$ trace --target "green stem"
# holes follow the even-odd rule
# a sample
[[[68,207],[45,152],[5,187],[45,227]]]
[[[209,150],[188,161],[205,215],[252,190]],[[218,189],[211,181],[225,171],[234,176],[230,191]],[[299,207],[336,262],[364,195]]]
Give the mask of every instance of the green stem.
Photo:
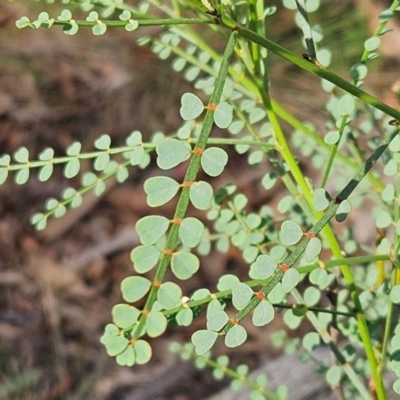
[[[211,132],[214,121],[213,111],[215,107],[220,101],[227,76],[230,60],[233,53],[237,37],[237,32],[233,31],[227,44],[222,60],[218,76],[216,80],[214,90],[211,96],[198,141],[194,150],[184,180],[184,186],[180,195],[173,220],[182,220],[186,213],[189,203],[189,195],[190,185],[195,181],[200,165],[202,151],[206,148],[208,138]],[[156,299],[159,285],[163,280],[171,260],[171,254],[175,249],[178,243],[178,236],[179,224],[173,224],[168,234],[164,252],[162,252],[154,279],[157,284],[152,286],[143,310],[150,310]],[[145,318],[141,318],[135,330],[134,337],[137,338],[141,335],[145,322]]]
[[[318,63],[314,63],[301,58],[268,39],[259,35],[252,31],[243,27],[236,27],[240,36],[260,45],[292,63],[334,84],[342,89],[374,107],[382,111],[386,114],[400,121],[400,112],[387,105],[377,98],[365,92],[322,66]]]
[[[139,27],[142,26],[151,26],[186,25],[211,24],[215,23],[212,20],[203,18],[175,18],[173,19],[134,19],[126,21],[108,20],[89,21],[83,20],[74,20],[75,23],[81,27],[92,27],[97,25],[100,23],[106,24],[108,28],[119,28],[124,27],[133,21],[137,21],[139,23]],[[54,21],[54,25],[58,25],[65,26],[71,25],[71,23],[67,21],[58,21]]]

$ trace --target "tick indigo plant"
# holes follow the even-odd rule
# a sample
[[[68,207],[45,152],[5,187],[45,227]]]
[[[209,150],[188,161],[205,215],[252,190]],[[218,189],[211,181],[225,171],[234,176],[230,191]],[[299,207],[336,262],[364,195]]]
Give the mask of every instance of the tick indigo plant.
[[[172,59],[172,68],[193,83],[193,91],[182,95],[180,113],[183,125],[175,132],[155,135],[150,142],[143,141],[140,131],[130,132],[123,147],[113,147],[109,135],[103,133],[94,142],[95,151],[83,153],[80,142],[71,143],[64,157],[54,157],[54,151],[48,147],[33,162],[26,147],[0,158],[0,184],[12,174],[17,185],[25,184],[34,168],[40,181],[48,180],[57,164],[63,165],[65,178],[73,178],[79,174],[81,160],[93,160],[93,170],[81,175],[81,188],[66,187],[59,199],[52,198],[30,220],[37,229],[45,229],[48,218],[63,216],[69,207],[79,207],[85,194],[92,190],[99,196],[105,189],[105,180],[113,176],[122,183],[133,168],[146,168],[151,162],[150,154],[155,153],[160,175],[148,178],[143,187],[154,213],[140,219],[135,225],[141,244],[132,250],[133,275],[121,281],[122,296],[126,303],[115,305],[101,340],[107,352],[119,365],[146,364],[152,357],[151,338],[161,336],[173,323],[187,328],[201,312],[206,316],[206,325],[192,334],[190,344],[173,345],[172,349],[201,368],[207,366],[213,369],[216,378],[230,376],[234,388],[247,384],[252,390],[251,399],[290,399],[283,376],[279,390],[271,391],[262,376],[253,381],[246,377],[248,370],[245,365],[232,370],[226,355],[213,360],[210,354],[215,343],[221,340],[229,348],[241,346],[247,339],[246,322],[260,328],[274,321],[276,310],[284,309],[284,321],[290,329],[296,329],[306,318],[315,330],[304,335],[298,345],[308,355],[319,345],[329,346],[335,361],[325,360],[324,378],[342,393],[342,398],[386,399],[390,389],[400,394],[400,318],[395,306],[400,303],[400,228],[399,183],[400,161],[399,112],[363,89],[370,60],[379,56],[380,36],[387,34],[386,23],[400,8],[398,0],[380,15],[374,35],[366,38],[359,61],[350,68],[350,80],[341,77],[329,68],[331,53],[321,46],[324,26],[310,23],[321,4],[319,0],[283,0],[277,7],[259,0],[173,0],[167,1],[145,0],[134,6],[119,0],[61,0],[65,8],[56,16],[43,11],[35,20],[23,15],[16,23],[18,28],[60,28],[68,35],[78,34],[81,29],[91,29],[94,35],[103,35],[113,27],[137,32],[139,45],[148,46],[162,59]],[[269,87],[275,76],[269,72],[269,56],[272,52],[300,69],[321,78],[321,91],[328,94],[326,132],[296,118],[270,95]],[[197,176],[201,169],[209,177],[220,176],[229,160],[225,149],[231,145],[255,167],[267,158],[271,167],[258,182],[267,191],[271,191],[277,181],[281,181],[288,191],[275,208],[265,205],[256,212],[247,211],[248,198],[232,184],[217,188]],[[222,275],[213,287],[204,287],[193,293],[184,293],[178,282],[190,279],[202,266],[202,257],[214,249],[224,253],[231,245],[240,250],[250,279],[242,281],[235,275]],[[285,9],[291,9],[305,48],[293,53],[270,39],[267,23]],[[346,217],[356,208],[373,215],[380,240],[368,245],[356,243]],[[181,182],[164,175],[163,170],[173,169],[185,161],[186,171]],[[158,215],[157,208],[178,197],[174,215]],[[306,156],[318,173],[307,176],[297,159]],[[154,37],[141,32],[145,26],[162,26],[162,33]],[[224,44],[224,51],[217,51],[200,31]],[[283,345],[291,342],[278,330],[273,339]],[[189,205],[204,213],[202,220],[190,215]],[[321,301],[322,294],[330,290],[330,307]],[[176,281],[166,281],[167,270],[172,271]],[[332,326],[339,331],[341,344],[332,333]],[[365,211],[365,199],[373,203],[371,210]],[[206,98],[206,105],[197,95],[201,90]],[[341,231],[333,220],[346,225]],[[396,375],[390,384],[384,378]],[[327,2],[323,7],[333,7],[335,3]],[[135,307],[139,300],[143,309]]]

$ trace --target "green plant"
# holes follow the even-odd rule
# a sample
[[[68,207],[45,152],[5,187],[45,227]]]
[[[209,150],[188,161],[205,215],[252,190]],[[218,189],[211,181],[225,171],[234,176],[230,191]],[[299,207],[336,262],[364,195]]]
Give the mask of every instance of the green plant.
[[[146,168],[151,161],[150,154],[156,152],[159,170],[169,170],[187,161],[184,180],[180,182],[162,174],[148,179],[144,186],[149,207],[158,207],[178,197],[174,216],[152,214],[140,219],[135,227],[142,243],[131,252],[135,274],[121,282],[122,296],[127,303],[144,302],[141,310],[130,304],[117,304],[112,311],[113,323],[108,324],[101,339],[107,351],[121,365],[145,364],[151,359],[152,351],[149,339],[162,335],[170,323],[188,327],[200,313],[206,313],[206,326],[191,335],[198,364],[210,366],[218,377],[220,372],[254,389],[252,398],[291,398],[282,387],[275,394],[264,387],[264,383],[248,381],[245,369],[232,370],[224,357],[214,361],[203,357],[222,337],[227,347],[236,348],[246,341],[247,333],[242,321],[249,318],[256,327],[267,325],[275,318],[275,309],[287,309],[283,319],[292,330],[307,318],[315,330],[301,338],[305,352],[310,352],[321,343],[325,343],[335,356],[336,364],[326,366],[326,378],[332,386],[341,388],[344,397],[387,399],[387,391],[382,372],[388,368],[400,377],[400,320],[394,306],[400,302],[399,264],[400,224],[398,167],[400,146],[399,131],[400,112],[360,88],[368,72],[367,63],[376,56],[386,23],[400,8],[400,1],[395,0],[389,9],[382,13],[375,34],[365,40],[361,61],[351,66],[351,83],[329,69],[330,52],[317,46],[322,37],[321,28],[310,25],[308,15],[318,10],[320,1],[284,0],[282,5],[297,12],[296,20],[302,28],[307,52],[298,56],[269,39],[266,23],[282,6],[266,6],[260,1],[235,1],[209,2],[204,0],[160,2],[148,0],[134,6],[115,0],[63,0],[69,6],[54,17],[43,11],[35,21],[23,16],[16,23],[19,28],[49,28],[59,24],[67,35],[77,34],[79,29],[90,28],[96,36],[105,34],[110,27],[137,31],[146,26],[161,26],[164,32],[157,37],[139,35],[139,44],[152,46],[153,50],[162,60],[174,55],[172,67],[207,95],[207,105],[194,92],[182,95],[180,112],[183,122],[181,128],[170,134],[156,133],[150,142],[144,142],[140,132],[134,131],[127,137],[125,146],[113,147],[108,134],[103,134],[94,141],[95,152],[82,152],[80,142],[71,143],[64,157],[55,157],[52,149],[46,148],[35,161],[30,160],[28,148],[22,147],[12,154],[0,157],[0,184],[13,172],[16,184],[26,184],[32,169],[38,169],[37,179],[44,182],[50,178],[55,164],[63,164],[66,179],[79,175],[81,159],[93,160],[93,172],[82,173],[80,190],[68,186],[59,199],[52,198],[46,202],[45,211],[34,214],[31,220],[37,229],[44,229],[48,218],[64,216],[68,207],[79,207],[84,194],[92,190],[99,196],[105,189],[104,181],[114,175],[120,183],[127,179],[131,167]],[[269,85],[275,78],[269,73],[269,53],[274,53],[300,68],[321,78],[322,89],[330,94],[326,106],[329,118],[326,122],[327,133],[323,139],[318,129],[297,119],[270,96]],[[196,177],[201,169],[210,177],[219,177],[228,161],[227,146],[234,146],[238,153],[246,154],[250,165],[257,166],[266,158],[272,167],[259,182],[268,191],[278,180],[284,184],[288,194],[280,200],[276,210],[266,205],[256,212],[246,211],[248,199],[232,184],[217,188]],[[212,244],[223,253],[232,245],[241,250],[250,280],[242,282],[234,275],[222,275],[214,288],[200,288],[187,299],[179,285],[180,281],[189,279],[201,268],[200,257],[210,252]],[[350,225],[341,234],[332,221],[344,222],[353,208],[362,208],[366,198],[374,202],[373,214],[378,229],[383,230],[379,240],[366,246],[355,242]],[[222,55],[192,28],[196,24],[226,45]],[[306,176],[296,156],[310,158],[315,170],[323,170],[322,179]],[[331,309],[321,303],[321,293],[329,288],[333,289]],[[348,346],[343,350],[331,333],[331,326],[338,328]],[[190,215],[190,207],[200,210],[205,217],[203,221]],[[77,6],[86,13],[86,20],[72,17]],[[169,268],[177,279],[173,283],[164,279]],[[327,183],[340,193],[331,198],[326,189]],[[383,161],[383,170],[374,167],[378,160]],[[392,386],[400,394],[400,379]],[[383,175],[389,177],[391,183],[383,184]],[[225,132],[227,137],[216,137],[216,132]],[[282,127],[282,120],[294,130]],[[175,351],[190,354],[175,346]]]

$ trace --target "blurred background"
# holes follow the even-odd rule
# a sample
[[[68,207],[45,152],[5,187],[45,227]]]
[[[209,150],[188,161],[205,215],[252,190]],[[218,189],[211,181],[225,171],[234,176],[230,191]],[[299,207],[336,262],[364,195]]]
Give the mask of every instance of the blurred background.
[[[105,325],[111,321],[111,307],[122,301],[119,287],[121,280],[133,273],[129,256],[131,248],[138,243],[133,227],[137,220],[148,213],[142,186],[146,178],[154,174],[153,166],[143,171],[133,169],[126,183],[108,182],[106,192],[100,197],[88,195],[82,207],[68,213],[66,217],[50,221],[45,231],[36,233],[29,224],[30,214],[43,209],[44,202],[50,197],[58,198],[67,185],[79,187],[79,177],[68,182],[59,170],[46,184],[38,182],[34,173],[26,185],[19,187],[10,178],[0,188],[0,399],[96,399],[103,400],[142,399],[205,399],[226,385],[229,381],[215,382],[209,372],[198,372],[190,364],[183,364],[167,351],[170,340],[188,341],[192,332],[205,322],[200,318],[188,329],[171,328],[163,337],[152,341],[154,352],[152,362],[142,367],[121,368],[107,355],[99,341]],[[57,16],[63,5],[20,0],[0,3],[0,154],[11,153],[21,146],[28,147],[32,160],[46,147],[52,147],[59,156],[72,141],[80,141],[85,151],[91,151],[93,140],[103,133],[111,135],[114,145],[122,145],[128,133],[138,128],[146,139],[156,131],[173,132],[180,126],[180,96],[192,86],[170,68],[170,60],[160,61],[149,48],[136,46],[137,33],[109,29],[106,35],[95,38],[90,30],[81,29],[77,36],[67,36],[56,26],[49,30],[17,30],[15,23],[23,14],[34,18],[43,10]],[[314,18],[321,22],[325,36],[322,43],[333,52],[332,69],[347,78],[350,66],[361,58],[364,40],[376,29],[378,14],[391,2],[367,0],[342,1],[326,0]],[[319,80],[302,72],[276,57],[271,57],[271,85],[274,96],[297,116],[323,129],[326,115],[322,109],[328,95],[320,89]],[[396,108],[399,76],[400,36],[397,24],[392,22],[393,33],[384,37],[380,57],[369,64],[370,71],[365,88]],[[230,181],[234,175],[239,187],[252,200],[248,207],[255,210],[265,203],[272,204],[280,197],[279,188],[273,193],[266,193],[256,181],[266,172],[250,168],[244,158],[230,151],[230,162],[223,176],[213,182],[216,187]],[[203,285],[214,289],[218,276],[228,272],[246,277],[241,254],[233,249],[225,254],[216,253],[203,260],[201,271],[189,282],[184,283],[187,296]],[[268,336],[282,324],[278,319],[264,330],[251,329],[249,342],[230,354],[233,365],[244,362],[255,368],[280,354],[269,344]],[[280,10],[267,21],[271,39],[299,54],[303,51],[300,44],[301,32],[293,23],[292,13],[275,1]],[[160,212],[172,216],[174,205],[165,205]],[[184,172],[178,169],[174,173],[179,180]],[[161,30],[152,28],[147,32],[155,35]],[[226,350],[217,347],[216,354]]]

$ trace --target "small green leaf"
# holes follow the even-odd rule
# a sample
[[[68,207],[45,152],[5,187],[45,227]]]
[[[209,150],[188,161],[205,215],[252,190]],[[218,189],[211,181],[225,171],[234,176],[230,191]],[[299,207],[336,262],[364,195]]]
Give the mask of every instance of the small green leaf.
[[[209,330],[218,332],[225,326],[229,319],[229,317],[224,311],[217,309],[212,308],[207,310],[207,329]]]
[[[181,223],[179,227],[179,236],[181,240],[183,245],[190,248],[196,247],[200,242],[202,238],[204,231],[204,225],[201,221],[193,217],[189,217],[184,219]]]
[[[0,185],[4,183],[7,179],[8,174],[8,170],[9,169],[5,168],[0,167]]]
[[[77,156],[80,154],[81,148],[81,143],[77,142],[73,142],[66,150],[66,154],[69,156]]]
[[[282,279],[282,287],[285,292],[288,293],[299,283],[300,279],[300,275],[298,271],[294,268],[290,268],[290,269],[286,271]]]
[[[139,27],[139,22],[140,21],[131,19],[128,24],[125,25],[125,30],[129,32],[131,32],[135,30]]]
[[[381,229],[386,228],[393,223],[393,221],[391,215],[386,211],[380,211],[377,217],[376,222],[376,226]]]
[[[287,246],[289,245],[293,245],[295,244],[302,238],[303,234],[302,230],[299,225],[292,221],[288,220],[283,222],[281,228],[279,236],[282,243],[283,244]]]
[[[168,219],[162,216],[155,215],[151,215],[142,218],[137,221],[135,228],[140,238],[141,243],[147,246],[155,244],[166,232],[169,226],[170,222]]]
[[[316,305],[319,301],[321,297],[321,291],[316,288],[312,286],[309,286],[305,291],[303,297],[305,302],[307,306],[312,306]]]
[[[279,202],[277,208],[280,213],[286,213],[290,208],[294,200],[292,196],[284,196]]]
[[[331,200],[332,200],[328,192],[323,188],[319,188],[314,191],[313,196],[314,203],[313,204],[315,210],[317,211],[321,211],[325,210],[328,206]]]
[[[366,77],[368,73],[368,69],[366,65],[362,63],[357,63],[353,65],[350,70],[350,76],[352,80],[360,81]]]
[[[240,281],[239,279],[236,275],[228,274],[220,277],[217,286],[218,291],[223,291],[232,289],[236,284],[241,282]]]
[[[379,37],[375,36],[370,38],[365,41],[364,46],[365,50],[370,51],[375,51],[380,45],[381,41]]]
[[[54,155],[54,150],[51,148],[47,148],[41,152],[38,157],[40,161],[49,161],[53,159]]]
[[[276,261],[271,257],[267,255],[260,255],[253,264],[251,264],[249,275],[252,279],[266,279],[271,276],[274,272],[277,266]]]
[[[400,302],[400,285],[396,285],[391,288],[389,296],[390,300],[395,304],[399,304]]]
[[[128,302],[134,302],[144,297],[149,290],[151,286],[151,281],[146,278],[139,276],[131,276],[133,277],[128,277],[124,279],[121,283],[121,287],[122,297]]]
[[[190,188],[189,194],[190,200],[194,207],[200,210],[205,210],[209,208],[213,197],[213,191],[212,186],[207,182],[203,181],[193,182]]]
[[[268,300],[272,303],[276,304],[282,302],[286,295],[282,288],[282,284],[279,282],[271,291],[268,295]]]
[[[193,254],[188,252],[182,251],[178,251],[172,255],[171,266],[172,271],[176,277],[182,280],[188,279],[196,273],[199,268],[200,264],[199,259]]]
[[[77,158],[73,158],[66,164],[65,165],[63,173],[65,177],[69,179],[74,177],[79,173],[80,167],[80,160]]]
[[[138,131],[134,131],[130,133],[126,140],[126,144],[129,146],[138,146],[142,144],[142,134]]]
[[[95,195],[98,196],[100,196],[105,191],[106,187],[104,181],[100,180],[96,183],[96,184],[93,190]]]
[[[246,341],[247,337],[247,333],[244,327],[240,325],[234,325],[227,333],[225,337],[225,345],[228,347],[232,348],[237,347],[244,343]]]
[[[72,18],[72,14],[70,10],[66,9],[64,10],[63,10],[57,18],[59,21],[66,22],[70,21]]]
[[[303,344],[304,348],[311,352],[320,345],[320,337],[318,333],[314,332],[310,332],[306,334],[303,339]]]
[[[400,378],[396,380],[393,384],[393,390],[398,394],[400,394]]]
[[[120,164],[118,171],[116,175],[116,178],[117,182],[122,183],[129,177],[129,172],[127,168],[121,165]]]
[[[274,309],[272,305],[269,301],[265,300],[262,300],[257,306],[254,311],[252,319],[253,324],[256,326],[263,326],[267,324],[273,320],[275,315],[275,313]]]
[[[249,155],[248,160],[249,165],[254,166],[260,164],[265,154],[263,151],[259,150],[253,152]]]
[[[146,320],[146,329],[148,336],[153,338],[156,337],[160,336],[161,334],[165,332],[167,325],[167,320],[165,316],[159,311],[155,311],[153,310],[147,315]]]
[[[258,108],[256,108],[252,110],[249,115],[249,120],[250,124],[254,124],[257,122],[261,121],[266,116],[266,112],[264,109]]]
[[[36,226],[34,227],[38,230],[42,230],[46,227],[47,221],[47,217],[42,213],[36,213],[31,216],[30,223]]]
[[[132,166],[139,165],[144,161],[146,156],[147,156],[145,149],[142,147],[136,147],[133,151],[129,152],[130,156],[130,162]]]
[[[77,21],[70,22],[70,23],[63,26],[63,30],[64,34],[71,36],[76,34],[79,30],[79,25],[75,22]]]
[[[129,10],[125,10],[119,15],[119,19],[122,21],[128,21],[131,17],[132,16],[130,11]]]
[[[310,282],[319,286],[322,287],[325,285],[328,279],[328,274],[326,270],[324,269],[319,268],[312,271],[309,276]]]
[[[326,379],[329,384],[335,386],[339,384],[342,374],[343,371],[341,366],[337,365],[332,365],[328,370],[326,374]]]
[[[94,147],[99,150],[109,150],[110,148],[111,143],[111,139],[109,135],[107,134],[103,134],[94,141]]]
[[[99,18],[99,16],[97,12],[96,11],[92,11],[86,18],[86,21],[93,22],[97,21]]]
[[[387,184],[381,194],[382,201],[389,202],[393,201],[393,200],[395,196],[395,190],[393,185],[391,184]]]
[[[201,164],[204,171],[210,176],[215,177],[221,174],[228,160],[228,156],[226,152],[219,148],[211,147],[206,149],[201,158]]]
[[[237,283],[232,289],[232,303],[236,309],[240,309],[247,304],[254,294],[253,290],[247,285],[244,283]]]
[[[201,355],[206,353],[209,349],[210,350],[216,341],[218,337],[218,333],[207,330],[200,330],[195,332],[194,332],[191,338],[192,343],[195,347],[195,351],[197,355]]]
[[[235,196],[233,200],[233,204],[236,210],[239,211],[243,210],[247,204],[248,202],[248,201],[247,197],[243,194],[239,194]]]
[[[29,18],[25,16],[22,16],[21,18],[16,21],[16,26],[18,29],[22,29],[27,27],[31,25]]]
[[[118,336],[114,337],[110,337],[106,342],[105,345],[107,353],[110,356],[116,356],[121,353],[128,347],[129,343],[128,339],[122,336]]]
[[[14,152],[13,156],[16,162],[21,163],[27,163],[29,160],[29,152],[27,148],[25,147],[20,147]]]
[[[116,360],[117,364],[121,366],[133,366],[135,363],[135,354],[132,346],[128,346],[121,354],[117,355]]]
[[[171,309],[177,307],[183,303],[181,303],[182,295],[182,291],[180,287],[176,283],[172,282],[164,282],[161,286],[157,294],[157,299],[166,310]]]
[[[140,312],[136,307],[130,306],[126,304],[119,304],[114,306],[112,310],[113,322],[119,327],[123,329],[127,328],[131,326],[136,323],[139,316]]]
[[[341,116],[345,116],[350,114],[354,111],[355,107],[355,101],[353,96],[349,94],[346,94],[339,100],[338,105],[338,112]]]
[[[233,115],[234,107],[230,104],[226,102],[222,102],[217,105],[217,106],[214,112],[214,119],[215,123],[218,127],[222,129],[226,129],[231,123],[233,119]]]
[[[275,172],[271,172],[271,173],[266,174],[262,180],[262,182],[261,183],[266,190],[270,190],[275,184],[277,180],[277,175]]]
[[[351,203],[347,200],[343,200],[340,204],[336,212],[335,218],[337,222],[342,222],[346,219],[352,208]]]
[[[92,33],[97,36],[104,35],[107,30],[107,25],[101,21],[99,19],[94,26],[92,28]]]
[[[109,153],[105,152],[96,157],[96,158],[93,165],[95,170],[97,171],[101,171],[105,170],[108,165],[110,161],[110,157]]]
[[[143,340],[137,340],[135,343],[133,348],[135,353],[136,359],[136,363],[140,365],[145,364],[150,361],[152,354],[152,350],[150,345],[147,341]]]
[[[37,176],[39,181],[43,182],[47,181],[51,176],[53,172],[53,164],[51,163],[49,163],[40,168],[40,169]]]
[[[320,239],[315,237],[311,239],[307,245],[305,252],[305,258],[307,262],[310,262],[317,258],[320,253],[322,249],[322,244]]]
[[[294,314],[292,310],[290,309],[284,314],[283,319],[285,323],[289,328],[293,330],[297,329],[300,325],[302,321],[302,318],[295,315]]]
[[[21,185],[25,184],[28,180],[29,178],[30,172],[29,168],[25,167],[27,168],[23,168],[17,171],[14,176],[14,180],[16,184]]]
[[[133,263],[134,269],[139,273],[145,273],[151,270],[157,263],[159,259],[160,255],[160,251],[154,246],[142,245],[137,247],[133,249],[130,256]]]
[[[162,169],[167,170],[175,167],[181,163],[189,158],[191,154],[191,146],[186,142],[181,141],[176,139],[167,138],[158,142],[156,148],[157,156],[157,165]]]
[[[192,323],[193,319],[193,311],[189,308],[184,308],[177,313],[175,318],[178,325],[181,326],[188,326]]]
[[[199,97],[191,93],[186,93],[182,95],[181,102],[180,114],[183,120],[193,120],[197,118],[202,113],[204,109],[204,105]]]
[[[0,157],[0,167],[9,167],[11,159],[9,155],[7,154],[5,154]]]
[[[147,195],[147,204],[152,207],[156,207],[165,204],[171,200],[175,196],[178,191],[180,186],[178,182],[171,178],[162,176],[158,176],[147,179],[144,185],[144,189]]]

